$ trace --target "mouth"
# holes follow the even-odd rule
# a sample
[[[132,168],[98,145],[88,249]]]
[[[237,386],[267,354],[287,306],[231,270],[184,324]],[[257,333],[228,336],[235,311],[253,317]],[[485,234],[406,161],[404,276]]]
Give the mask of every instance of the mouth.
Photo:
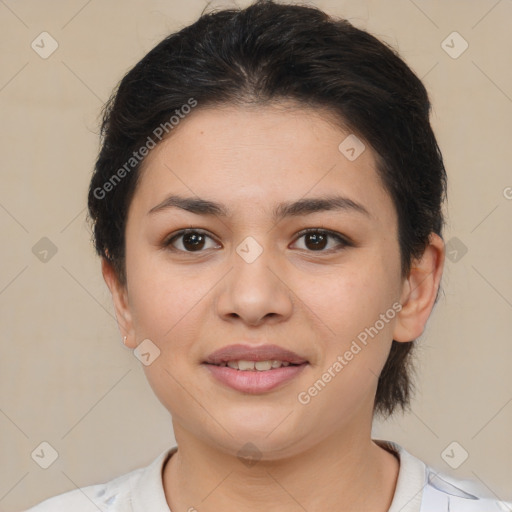
[[[246,370],[256,369],[256,363],[266,363],[260,366],[264,369],[270,370],[272,367],[277,368],[281,366],[298,365],[309,362],[306,359],[301,357],[293,351],[274,345],[260,345],[234,344],[223,347],[215,351],[208,356],[204,363],[218,366],[231,364],[233,369],[235,362],[240,370]],[[270,368],[265,367],[270,363]],[[242,364],[238,366],[239,361]]]
[[[267,360],[257,361],[245,360],[231,360],[217,364],[212,364],[213,366],[224,367],[228,367],[235,370],[242,371],[269,371],[284,367],[293,366],[299,366],[307,363],[296,364],[288,362],[290,361],[273,360]],[[210,364],[209,362],[204,364]]]
[[[203,364],[215,380],[232,389],[242,392],[253,394],[258,394],[270,391],[297,377],[309,363],[307,360],[290,351],[274,345],[252,346],[239,344],[227,346],[211,354]]]

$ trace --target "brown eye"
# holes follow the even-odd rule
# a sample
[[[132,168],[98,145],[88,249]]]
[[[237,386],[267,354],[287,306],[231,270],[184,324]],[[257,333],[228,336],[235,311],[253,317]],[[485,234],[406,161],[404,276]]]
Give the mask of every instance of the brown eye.
[[[340,249],[351,245],[347,240],[337,233],[319,229],[310,229],[300,233],[298,240],[303,238],[305,247],[308,251],[319,252],[329,252],[332,250]],[[325,250],[329,243],[330,239],[336,240],[337,244],[334,245]]]
[[[317,250],[321,250],[325,248],[328,240],[328,236],[323,233],[317,233],[314,232],[304,235],[305,239],[305,244],[308,249]]]
[[[167,247],[172,246],[173,249],[184,252],[201,252],[207,244],[207,240],[213,240],[212,238],[201,231],[190,229],[188,230],[184,230],[174,235],[163,244]]]
[[[188,233],[183,236],[183,245],[186,249],[191,251],[198,250],[202,249],[205,243],[205,238],[203,234],[197,233]]]

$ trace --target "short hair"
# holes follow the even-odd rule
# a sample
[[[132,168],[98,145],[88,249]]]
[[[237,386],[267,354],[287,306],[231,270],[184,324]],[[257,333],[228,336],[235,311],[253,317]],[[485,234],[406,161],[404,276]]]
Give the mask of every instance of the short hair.
[[[122,79],[104,107],[101,128],[101,147],[90,184],[88,196],[89,219],[93,222],[93,240],[97,253],[111,264],[121,283],[126,284],[125,251],[125,231],[128,209],[140,176],[141,162],[133,160],[133,153],[153,139],[156,127],[169,125],[170,116],[193,100],[200,107],[264,105],[287,100],[294,101],[306,107],[327,109],[340,124],[371,147],[376,157],[377,172],[392,200],[397,213],[402,277],[409,275],[413,258],[421,257],[433,232],[441,236],[444,223],[442,204],[446,194],[446,175],[442,157],[429,121],[431,105],[424,85],[392,47],[344,19],[331,17],[316,7],[301,5],[283,5],[270,0],[258,0],[244,9],[229,9],[204,13],[192,24],[165,38],[143,57]],[[413,385],[412,342],[393,341],[387,360],[379,377],[373,412],[390,417],[398,406],[404,411],[409,408]]]

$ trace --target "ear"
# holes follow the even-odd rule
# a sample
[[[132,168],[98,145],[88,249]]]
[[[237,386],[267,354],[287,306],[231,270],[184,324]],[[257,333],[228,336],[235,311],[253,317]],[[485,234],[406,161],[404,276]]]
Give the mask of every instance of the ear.
[[[136,348],[135,332],[133,326],[132,318],[129,307],[126,287],[121,284],[116,273],[111,265],[106,258],[102,258],[101,266],[103,277],[111,293],[115,310],[116,318],[121,335],[127,337],[125,344],[127,347]]]
[[[414,260],[408,277],[404,282],[400,301],[402,308],[398,314],[393,335],[393,339],[399,342],[409,342],[419,337],[423,332],[427,321],[434,306],[442,275],[445,258],[445,246],[441,237],[435,233],[431,233],[428,246],[427,246],[420,260]]]

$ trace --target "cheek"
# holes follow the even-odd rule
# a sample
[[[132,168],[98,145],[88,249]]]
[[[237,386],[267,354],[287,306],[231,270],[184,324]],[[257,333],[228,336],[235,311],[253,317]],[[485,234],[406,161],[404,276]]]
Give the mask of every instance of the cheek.
[[[393,325],[396,313],[391,306],[395,300],[394,293],[390,292],[396,286],[382,268],[375,264],[370,273],[363,264],[361,270],[351,269],[351,272],[344,275],[340,272],[338,279],[330,281],[324,292],[310,295],[311,304],[316,304],[315,311],[329,327],[329,339],[320,337],[317,341],[322,347],[322,356],[313,370],[313,374],[302,391],[304,400],[310,400],[306,405],[301,401],[307,424],[313,429],[315,417],[322,416],[322,428],[326,431],[340,427],[341,423],[347,422],[362,409],[371,410],[378,382],[378,377],[386,360],[391,346]],[[387,311],[388,315],[383,322],[381,318]]]
[[[317,302],[318,316],[325,320],[330,329],[329,338],[317,340],[323,347],[322,356],[315,370],[311,386],[316,381],[328,382],[325,387],[312,401],[310,410],[329,408],[329,403],[338,403],[338,410],[352,411],[358,408],[360,403],[370,403],[373,399],[378,382],[378,377],[388,356],[392,341],[392,334],[397,312],[392,307],[398,297],[394,271],[387,271],[385,266],[376,259],[371,262],[362,260],[360,268],[353,267],[347,272],[340,271],[338,278],[331,281],[322,294],[318,293],[311,299]],[[336,422],[337,414],[331,410],[329,421]]]
[[[137,342],[147,338],[151,339],[161,350],[165,350],[169,342],[188,320],[189,316],[198,300],[198,295],[206,293],[205,284],[192,275],[184,276],[169,264],[155,250],[153,254],[133,245],[127,251],[127,269],[128,289],[130,300],[130,309]]]
[[[371,326],[390,308],[398,296],[398,286],[393,277],[394,272],[386,271],[385,267],[377,261],[361,261],[358,266],[353,265],[350,269],[340,268],[339,272],[333,271],[324,280],[321,287],[318,282],[311,282],[309,287],[302,287],[301,295],[312,312],[318,316],[328,328],[329,337],[345,343],[349,340],[355,339],[360,332]],[[391,330],[391,321],[382,330],[386,332]]]

